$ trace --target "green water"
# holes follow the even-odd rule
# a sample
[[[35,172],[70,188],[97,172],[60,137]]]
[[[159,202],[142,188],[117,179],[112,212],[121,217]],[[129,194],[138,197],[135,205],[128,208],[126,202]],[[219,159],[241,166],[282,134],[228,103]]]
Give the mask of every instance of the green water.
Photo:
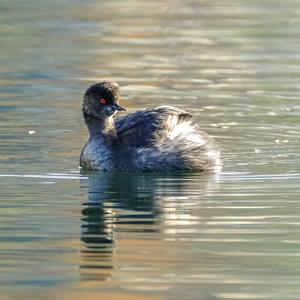
[[[1,0],[0,5],[0,56],[1,60],[0,93],[0,289],[1,299],[150,299],[300,299],[300,168],[299,149],[300,118],[299,87],[300,63],[300,0],[278,1],[170,1],[30,0]],[[115,80],[122,86],[122,105],[130,111],[164,104],[175,105],[193,113],[196,122],[218,142],[222,150],[224,167],[222,173],[214,176],[191,174],[142,174],[102,173],[80,176],[77,163],[80,151],[87,138],[87,131],[81,118],[81,97],[88,85],[103,79]]]

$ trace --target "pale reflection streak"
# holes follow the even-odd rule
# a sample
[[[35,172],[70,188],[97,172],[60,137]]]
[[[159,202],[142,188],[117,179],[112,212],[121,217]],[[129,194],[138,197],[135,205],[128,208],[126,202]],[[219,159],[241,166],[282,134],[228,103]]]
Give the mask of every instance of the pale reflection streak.
[[[87,189],[88,200],[83,203],[82,216],[82,228],[81,239],[85,245],[82,249],[80,271],[81,279],[86,282],[95,281],[99,282],[119,278],[122,267],[118,261],[124,261],[124,256],[117,253],[127,251],[126,241],[133,239],[134,247],[139,249],[139,234],[143,234],[142,238],[143,244],[155,233],[156,237],[154,243],[159,245],[158,235],[163,240],[168,241],[169,237],[183,230],[187,226],[196,226],[202,222],[201,217],[193,213],[193,208],[201,206],[201,196],[206,197],[213,194],[217,187],[216,175],[164,174],[146,174],[110,173],[94,172],[89,175],[88,185],[84,184]],[[132,267],[126,271],[139,271],[139,267]],[[130,261],[135,258],[128,254],[126,259]],[[147,289],[139,285],[136,289]],[[166,287],[154,287],[158,289],[163,289]],[[169,227],[175,228],[173,233]],[[135,259],[139,258],[138,252]],[[148,246],[150,250],[154,246]],[[126,237],[124,242],[122,236]],[[145,271],[145,267],[140,269]]]

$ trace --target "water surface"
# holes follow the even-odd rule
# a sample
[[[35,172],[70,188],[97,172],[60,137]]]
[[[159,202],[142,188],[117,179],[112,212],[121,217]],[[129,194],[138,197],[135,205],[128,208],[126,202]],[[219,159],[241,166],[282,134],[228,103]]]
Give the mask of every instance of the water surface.
[[[300,261],[299,247],[300,217],[299,193],[300,179],[299,161],[300,105],[299,79],[300,71],[299,38],[300,2],[296,0],[280,1],[123,1],[72,0],[56,1],[4,1],[0,3],[1,42],[0,117],[0,215],[1,299],[134,299],[299,299]],[[81,100],[83,92],[90,84],[103,79],[118,81],[122,88],[122,105],[133,111],[140,108],[166,104],[176,105],[191,112],[201,127],[216,139],[222,149],[224,171],[217,175],[182,174],[130,174],[114,173],[78,174],[78,155],[88,135],[81,117]]]

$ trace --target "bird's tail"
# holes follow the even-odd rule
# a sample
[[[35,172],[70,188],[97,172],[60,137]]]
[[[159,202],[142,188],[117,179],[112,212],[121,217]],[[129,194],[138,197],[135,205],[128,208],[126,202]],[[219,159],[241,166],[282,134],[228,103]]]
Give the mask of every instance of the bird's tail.
[[[207,134],[198,130],[194,125],[189,122],[182,122],[176,126],[176,127],[169,136],[154,146],[149,148],[139,148],[135,161],[137,169],[150,170],[148,171],[163,170],[187,170],[196,172],[207,171],[218,172],[221,168],[220,155],[220,151],[212,140]]]

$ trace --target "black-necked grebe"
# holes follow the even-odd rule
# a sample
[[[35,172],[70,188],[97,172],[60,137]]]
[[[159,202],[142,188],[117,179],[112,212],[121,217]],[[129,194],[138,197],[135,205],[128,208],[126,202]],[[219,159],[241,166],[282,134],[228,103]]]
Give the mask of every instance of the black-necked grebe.
[[[126,110],[119,105],[120,92],[117,83],[106,81],[90,86],[84,94],[83,105],[83,116],[89,131],[90,138],[82,150],[80,158],[80,165],[83,169],[112,171],[116,170],[125,171],[162,171],[181,170],[198,172],[203,171],[220,171],[220,151],[212,139],[208,137],[206,133],[197,129],[196,125],[192,124],[192,115],[178,108],[170,106],[162,106],[151,109],[142,110],[114,119],[113,115],[118,111]]]

